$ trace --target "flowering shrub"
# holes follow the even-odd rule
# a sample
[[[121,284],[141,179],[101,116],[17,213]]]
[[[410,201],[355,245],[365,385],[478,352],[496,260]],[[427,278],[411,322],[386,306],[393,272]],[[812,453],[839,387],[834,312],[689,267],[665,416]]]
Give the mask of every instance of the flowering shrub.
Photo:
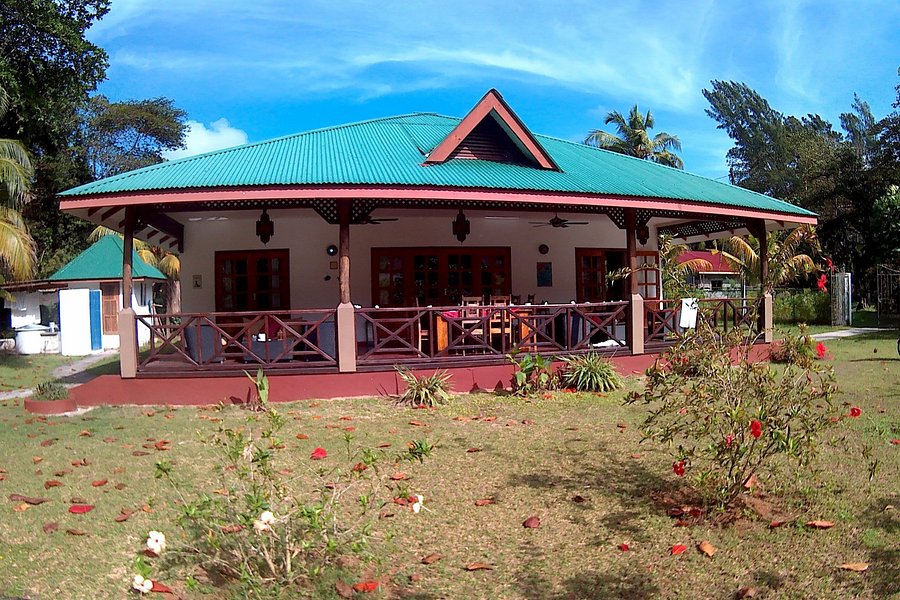
[[[729,504],[739,496],[750,477],[779,457],[786,457],[805,467],[815,455],[818,441],[824,431],[841,420],[834,400],[836,381],[830,366],[793,350],[795,358],[782,367],[752,362],[740,330],[723,334],[701,325],[695,333],[685,338],[660,357],[647,372],[645,391],[631,394],[625,402],[646,404],[650,411],[643,424],[645,438],[667,445],[674,457],[673,472],[680,477],[690,472],[701,489],[722,506]],[[806,348],[807,342],[802,337],[785,339],[784,348]]]
[[[241,586],[235,591],[243,597],[259,597],[262,591],[280,590],[288,597],[297,597],[299,587],[311,585],[343,556],[363,553],[377,519],[377,511],[388,501],[379,497],[390,489],[387,475],[378,466],[386,451],[355,447],[352,434],[345,434],[343,452],[333,451],[330,459],[327,449],[319,447],[301,459],[278,438],[286,420],[260,396],[259,412],[250,413],[241,427],[223,425],[203,442],[214,447],[221,457],[215,490],[190,490],[177,479],[171,463],[157,462],[157,477],[165,478],[174,486],[180,507],[181,544],[165,553],[173,563],[199,566],[213,579],[228,580]],[[150,531],[146,548],[159,556],[166,546],[165,535]],[[419,441],[408,451],[392,457],[396,460],[422,460],[428,454],[416,451],[417,445],[431,447],[427,442]],[[305,469],[313,485],[299,486],[293,470]],[[134,587],[147,586],[135,578]],[[418,501],[417,513],[422,506],[421,495]],[[146,580],[149,572],[138,572]]]
[[[785,335],[783,339],[773,342],[770,348],[770,361],[777,363],[794,364],[800,366],[807,366],[819,352],[819,347],[825,348],[821,341],[814,350],[812,338],[807,333],[807,328],[805,324],[800,324],[798,335]],[[817,357],[824,359],[824,352]]]

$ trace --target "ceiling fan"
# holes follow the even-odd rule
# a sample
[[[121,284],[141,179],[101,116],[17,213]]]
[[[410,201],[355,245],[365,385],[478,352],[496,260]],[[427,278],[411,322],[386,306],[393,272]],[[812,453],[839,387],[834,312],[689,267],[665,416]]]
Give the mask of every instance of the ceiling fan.
[[[400,219],[398,218],[385,217],[379,218],[374,218],[370,215],[368,215],[359,221],[360,224],[365,224],[376,225],[380,224],[384,222],[390,222],[397,221]]]
[[[530,222],[534,227],[551,226],[555,228],[566,228],[572,225],[587,225],[590,223],[586,221],[571,221],[567,219],[561,218],[557,215],[556,215],[547,222],[542,221],[540,222]]]

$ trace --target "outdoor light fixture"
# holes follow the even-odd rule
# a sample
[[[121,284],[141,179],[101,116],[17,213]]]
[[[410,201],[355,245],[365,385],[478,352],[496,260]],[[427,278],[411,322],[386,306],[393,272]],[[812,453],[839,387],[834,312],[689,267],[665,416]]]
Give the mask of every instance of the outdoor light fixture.
[[[263,244],[267,244],[274,234],[274,223],[268,215],[266,209],[263,209],[260,219],[256,221],[256,234],[260,239]]]
[[[545,244],[540,244],[538,248],[539,253],[543,255],[546,255],[549,251],[549,246]]]
[[[649,228],[647,224],[645,224],[636,226],[636,236],[641,245],[646,245],[649,239],[650,235]]]
[[[464,242],[470,233],[471,228],[470,226],[470,222],[465,216],[462,209],[460,209],[458,214],[452,224],[452,232],[460,243]]]
[[[326,252],[328,256],[333,256],[337,255],[338,251],[338,247],[336,245],[332,244],[326,248]]]

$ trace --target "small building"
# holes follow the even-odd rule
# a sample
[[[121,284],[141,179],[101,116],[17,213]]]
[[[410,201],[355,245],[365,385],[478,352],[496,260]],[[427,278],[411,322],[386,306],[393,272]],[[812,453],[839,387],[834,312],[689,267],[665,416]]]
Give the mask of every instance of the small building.
[[[689,281],[690,285],[704,292],[705,296],[711,298],[722,298],[745,297],[746,283],[741,273],[735,270],[720,252],[702,251],[684,251],[677,259],[679,264],[693,260],[704,260],[710,264],[709,268],[698,270],[691,275]]]
[[[123,240],[117,236],[105,236],[45,280],[11,284],[4,287],[14,298],[6,303],[4,314],[5,325],[20,332],[26,331],[32,337],[42,336],[41,344],[19,343],[17,334],[17,351],[28,353],[61,353],[65,355],[84,355],[105,349],[119,348],[118,312],[123,308],[122,288]],[[137,314],[148,315],[152,312],[153,285],[167,279],[159,270],[143,261],[137,253],[133,252],[133,274],[132,305]],[[149,341],[150,331],[145,327],[137,327],[138,342],[144,344]],[[59,337],[54,335],[58,327]]]

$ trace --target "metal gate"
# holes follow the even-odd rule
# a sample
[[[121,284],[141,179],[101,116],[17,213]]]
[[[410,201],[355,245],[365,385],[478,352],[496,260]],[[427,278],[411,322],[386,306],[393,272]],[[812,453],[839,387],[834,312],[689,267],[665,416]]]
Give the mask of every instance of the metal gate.
[[[900,314],[900,269],[888,265],[880,264],[877,268],[877,314],[879,322],[884,315],[896,315]]]
[[[841,326],[848,326],[852,325],[852,281],[850,273],[833,273],[831,281],[832,290],[831,293],[831,321],[832,325]]]

